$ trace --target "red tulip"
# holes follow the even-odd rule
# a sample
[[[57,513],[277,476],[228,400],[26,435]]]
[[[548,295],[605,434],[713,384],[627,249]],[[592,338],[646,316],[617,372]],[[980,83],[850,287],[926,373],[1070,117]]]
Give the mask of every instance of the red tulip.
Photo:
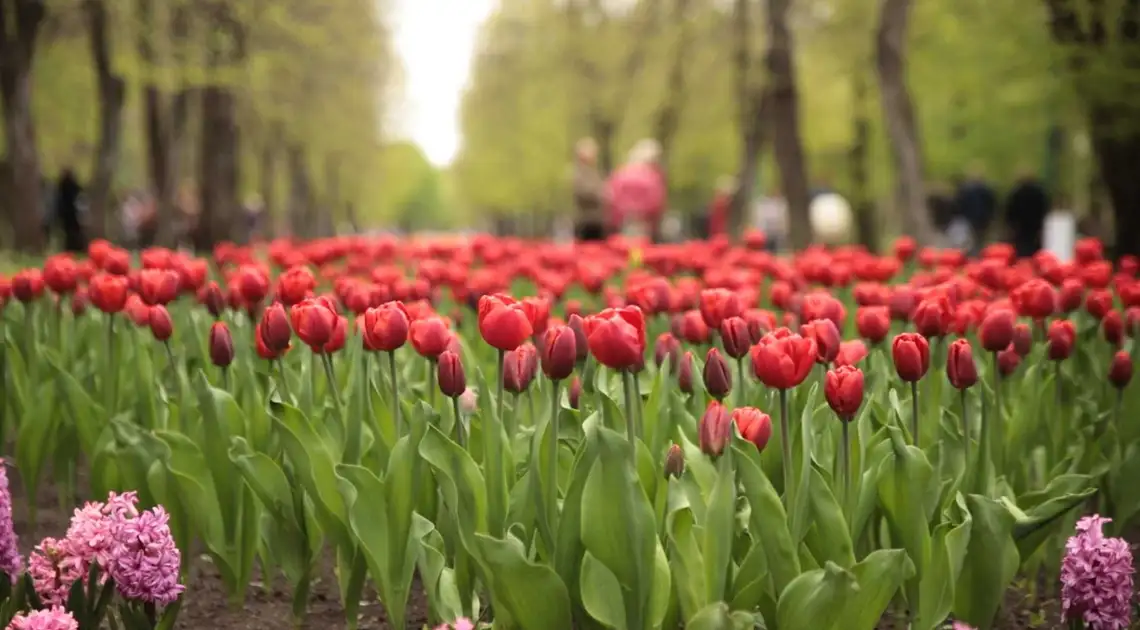
[[[963,338],[956,340],[950,344],[947,357],[947,373],[950,383],[957,389],[966,389],[974,385],[978,379],[977,368],[969,341]]]
[[[947,297],[943,295],[933,295],[921,301],[915,309],[912,318],[916,331],[928,339],[943,336],[948,332],[953,316]]]
[[[685,351],[680,360],[677,375],[679,389],[686,394],[693,394],[693,370],[692,355],[691,351]]]
[[[854,340],[841,342],[838,354],[836,356],[834,363],[836,367],[849,366],[855,366],[868,356],[868,350],[862,340],[856,339]]]
[[[436,315],[433,315],[410,322],[409,338],[414,349],[422,356],[434,361],[447,349],[453,337],[446,320]]]
[[[735,359],[739,359],[747,355],[752,344],[748,323],[743,318],[733,316],[723,319],[720,326],[720,335],[726,354]]]
[[[1122,350],[1115,353],[1112,360],[1108,374],[1109,381],[1118,389],[1124,389],[1129,383],[1132,377],[1133,369],[1132,359],[1127,352]]]
[[[1021,315],[1040,320],[1051,316],[1057,309],[1057,295],[1055,289],[1045,280],[1038,278],[1034,278],[1018,287],[1012,294],[1014,304]]]
[[[289,337],[286,337],[286,342],[284,347],[279,348],[268,344],[266,340],[266,328],[263,320],[255,329],[255,350],[259,357],[265,360],[271,361],[280,359],[283,354],[291,348],[289,341]]]
[[[730,367],[716,347],[709,349],[703,369],[703,377],[706,391],[716,399],[723,399],[732,389],[732,379]]]
[[[505,390],[514,394],[521,394],[527,389],[537,373],[537,351],[531,343],[524,343],[514,350],[507,352],[504,357],[503,386]]]
[[[373,351],[393,352],[404,345],[408,340],[410,321],[407,310],[403,303],[398,301],[390,301],[378,307],[368,309],[364,315],[363,343],[366,349]]]
[[[145,303],[149,305],[167,304],[176,298],[180,289],[180,278],[177,272],[167,269],[143,269],[139,273],[138,293]]]
[[[816,342],[817,360],[820,364],[828,365],[834,361],[839,352],[841,340],[838,329],[830,319],[815,319],[800,327],[801,336],[812,338]]]
[[[683,475],[685,467],[684,455],[682,449],[678,444],[674,443],[668,449],[664,466],[664,474],[666,479],[673,478],[679,478]]]
[[[829,371],[826,375],[824,391],[828,404],[842,420],[849,421],[853,418],[861,405],[864,395],[864,376],[861,370],[852,366],[844,366]]]
[[[278,277],[276,291],[277,299],[287,306],[293,306],[312,296],[312,293],[316,286],[316,278],[307,266],[292,266]]]
[[[743,312],[742,318],[747,322],[750,341],[753,344],[757,343],[763,336],[777,327],[776,319],[774,314],[768,311],[759,309],[749,309]]]
[[[253,265],[243,265],[238,271],[236,278],[237,293],[245,304],[249,306],[255,306],[261,303],[269,291],[269,280],[265,273],[260,267]]]
[[[136,293],[130,293],[127,297],[123,310],[134,325],[141,327],[149,326],[149,308]]]
[[[39,269],[31,268],[21,270],[14,275],[11,280],[11,291],[13,296],[18,300],[24,303],[33,301],[42,295],[45,285],[42,273]]]
[[[905,382],[915,382],[921,379],[928,370],[930,359],[929,344],[924,337],[916,333],[902,333],[895,337],[892,344],[892,356],[898,376]]]
[[[707,344],[710,340],[710,330],[700,312],[696,310],[692,310],[685,312],[682,316],[680,330],[682,339],[691,344],[698,345],[702,345]]]
[[[858,308],[856,312],[856,327],[860,336],[875,344],[881,343],[890,332],[890,308],[882,306],[867,306]]]
[[[1016,319],[1013,312],[1004,308],[997,308],[987,313],[983,319],[979,328],[979,336],[983,348],[988,352],[998,352],[1008,347],[1013,340]]]
[[[526,309],[512,298],[501,294],[480,297],[478,308],[478,326],[483,339],[491,346],[503,352],[515,350],[533,335],[533,328]]]
[[[439,355],[437,370],[438,384],[441,392],[447,397],[456,398],[466,390],[466,383],[464,369],[458,354],[450,351],[445,351]]]
[[[168,340],[172,336],[173,330],[173,324],[169,313],[165,307],[161,305],[155,305],[150,307],[149,312],[149,326],[156,340],[164,342]]]
[[[1013,345],[997,354],[999,371],[1003,377],[1012,375],[1020,365],[1021,360],[1021,356],[1016,350]]]
[[[309,346],[316,353],[321,353],[325,345],[332,340],[337,327],[339,314],[330,299],[323,297],[317,298],[308,298],[290,308],[290,315],[293,329],[302,342]]]
[[[234,357],[234,351],[232,337],[226,324],[223,322],[214,322],[210,330],[208,347],[211,360],[216,366],[224,368],[229,366],[232,362]]]
[[[574,332],[568,326],[555,326],[547,329],[544,336],[541,363],[544,374],[552,380],[559,381],[568,377],[573,371],[576,361],[576,340]]]
[[[1073,323],[1068,320],[1052,320],[1047,332],[1048,345],[1047,352],[1050,360],[1058,361],[1066,359],[1071,355],[1076,339],[1076,332]]]
[[[812,339],[789,333],[784,329],[780,329],[767,335],[751,349],[752,368],[757,378],[769,387],[786,390],[793,388],[802,383],[808,376],[817,358],[816,342]],[[780,330],[785,330],[784,334],[780,334]]]
[[[572,378],[568,392],[568,400],[570,407],[577,410],[581,407],[579,406],[582,387],[579,377],[576,375]]]
[[[198,302],[206,307],[207,311],[215,318],[219,318],[225,310],[226,306],[226,302],[225,297],[217,283],[212,281],[202,286],[197,295]]]
[[[258,337],[274,355],[279,355],[289,349],[292,335],[289,319],[281,303],[275,302],[263,312],[257,327],[257,333]]]
[[[1102,332],[1106,342],[1113,346],[1117,347],[1121,345],[1124,335],[1124,322],[1121,313],[1117,310],[1110,310],[1102,320]]]
[[[1088,292],[1086,298],[1086,311],[1098,320],[1102,319],[1113,307],[1114,298],[1112,292],[1106,289],[1096,289]]]
[[[618,309],[606,309],[599,314],[588,317],[584,322],[584,326],[590,351],[601,364],[615,370],[631,370],[643,364],[646,344],[645,321],[640,309],[634,306],[628,306]]]
[[[670,370],[675,374],[681,351],[681,346],[679,341],[670,332],[660,333],[655,343],[654,354],[655,364],[660,368],[668,359],[670,366]]]
[[[589,352],[587,340],[585,333],[584,321],[579,314],[575,313],[568,316],[567,324],[575,334],[576,343],[577,361],[581,362],[586,360]]]
[[[89,286],[89,297],[92,304],[102,312],[110,314],[121,312],[126,305],[128,292],[128,282],[127,277],[100,272],[91,279]]]
[[[88,291],[83,287],[77,287],[76,291],[71,296],[70,304],[73,316],[78,317],[84,314],[89,303]],[[0,300],[0,305],[4,304],[1,298]]]
[[[1019,356],[1024,357],[1030,353],[1032,346],[1032,333],[1027,323],[1017,323],[1014,328],[1014,333],[1012,341],[1012,345]]]
[[[758,450],[763,451],[771,437],[772,431],[772,425],[770,416],[753,407],[742,407],[734,410],[731,417],[742,437],[756,446]]]
[[[69,294],[75,290],[78,284],[79,277],[78,272],[78,263],[67,253],[50,256],[45,262],[42,274],[44,283],[55,293],[59,295]]]
[[[702,290],[700,294],[699,310],[705,324],[709,329],[719,329],[721,323],[725,318],[739,316],[743,310],[738,294],[728,289],[719,288]]]
[[[731,436],[731,417],[727,409],[719,402],[714,400],[710,402],[700,420],[698,429],[699,445],[702,452],[712,457],[719,457],[728,443]]]

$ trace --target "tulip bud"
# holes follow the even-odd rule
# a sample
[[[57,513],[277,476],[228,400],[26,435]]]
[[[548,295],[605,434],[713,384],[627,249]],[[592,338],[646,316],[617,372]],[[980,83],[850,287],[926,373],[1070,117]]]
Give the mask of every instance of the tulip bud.
[[[276,301],[264,311],[258,326],[262,340],[273,353],[280,353],[289,348],[292,334],[289,319],[283,305]]]
[[[666,332],[659,335],[655,343],[654,354],[655,364],[660,368],[666,360],[669,360],[671,372],[676,373],[677,366],[681,350],[681,343],[670,333]]]
[[[211,360],[216,366],[224,368],[228,367],[232,363],[234,356],[234,351],[232,337],[228,328],[224,322],[218,321],[211,326],[209,338],[209,353]]]
[[[225,297],[219,286],[216,282],[210,282],[203,286],[199,293],[199,301],[215,319],[219,318],[225,310],[226,302]]]
[[[852,366],[844,366],[827,372],[825,380],[825,396],[829,405],[842,421],[851,421],[861,405],[864,395],[864,376],[861,370]]]
[[[979,336],[983,348],[988,352],[1000,352],[1012,343],[1014,334],[1015,316],[1013,312],[1007,309],[1002,308],[990,311],[983,319],[979,328]]]
[[[734,316],[725,319],[721,322],[720,331],[721,338],[727,355],[735,359],[739,359],[747,355],[751,346],[751,337],[748,324],[742,317]]]
[[[166,308],[161,305],[154,305],[149,308],[149,326],[155,339],[159,341],[166,342],[172,336],[173,326],[171,318]]]
[[[1058,361],[1066,359],[1071,355],[1076,338],[1075,328],[1072,322],[1068,320],[1053,320],[1050,324],[1047,333],[1048,344],[1047,349],[1048,356],[1050,360]]]
[[[732,419],[742,437],[756,446],[759,451],[763,451],[771,437],[772,431],[772,425],[770,416],[753,407],[743,407],[733,410]]]
[[[568,401],[572,409],[580,409],[580,398],[582,390],[581,380],[575,375],[572,380],[568,392]]]
[[[1108,374],[1109,381],[1118,389],[1123,390],[1129,383],[1132,377],[1133,369],[1132,359],[1126,351],[1119,351],[1114,354]]]
[[[684,455],[680,446],[674,443],[670,446],[666,456],[664,471],[665,478],[680,478],[683,474],[685,467]]]
[[[537,371],[537,352],[532,344],[526,342],[515,349],[507,352],[504,357],[503,385],[505,390],[514,394],[521,394],[527,389],[535,376]]]
[[[715,398],[722,400],[732,389],[732,378],[730,368],[718,349],[714,347],[710,349],[707,355],[703,370],[703,377],[706,390]]]
[[[1021,355],[1017,352],[1015,347],[1012,345],[997,354],[999,371],[1003,377],[1011,376],[1016,371],[1020,364],[1021,360]]]
[[[970,343],[966,338],[954,340],[949,347],[947,358],[947,375],[953,387],[960,390],[967,389],[975,384],[978,379],[977,369]]]
[[[1028,324],[1024,323],[1019,323],[1014,328],[1012,344],[1015,350],[1020,357],[1025,357],[1030,353],[1032,345],[1032,334]]]
[[[890,330],[890,309],[885,306],[868,306],[859,308],[856,312],[856,327],[860,336],[875,344],[881,343],[886,337]]]
[[[801,327],[801,335],[806,338],[810,338],[815,341],[817,354],[816,361],[827,366],[834,361],[839,352],[841,340],[838,329],[833,321],[829,319],[814,319]]]
[[[1115,309],[1108,312],[1102,321],[1102,333],[1107,343],[1115,347],[1119,347],[1123,341],[1124,333],[1124,321],[1121,312]]]
[[[70,298],[71,309],[73,316],[78,317],[85,313],[89,302],[88,294],[86,289],[82,287],[78,287]]]
[[[678,379],[678,386],[681,391],[686,394],[693,394],[692,354],[691,351],[686,351],[680,360],[677,377]]]
[[[576,359],[580,362],[585,360],[588,356],[588,348],[583,319],[579,314],[574,313],[569,316],[567,325],[573,331],[575,338]]]
[[[729,440],[731,433],[731,418],[727,409],[718,401],[711,401],[700,420],[698,432],[700,449],[705,454],[715,458],[720,456]]]
[[[555,326],[547,329],[544,336],[542,359],[541,363],[543,371],[550,380],[559,381],[565,379],[572,373],[575,366],[577,354],[575,333],[568,326]]]
[[[915,382],[921,380],[929,368],[930,357],[928,341],[918,333],[903,333],[896,336],[892,344],[892,358],[898,375],[904,382]]]
[[[439,357],[437,371],[437,378],[440,390],[447,397],[456,398],[463,394],[466,388],[466,383],[464,369],[458,354],[450,351],[445,351]]]

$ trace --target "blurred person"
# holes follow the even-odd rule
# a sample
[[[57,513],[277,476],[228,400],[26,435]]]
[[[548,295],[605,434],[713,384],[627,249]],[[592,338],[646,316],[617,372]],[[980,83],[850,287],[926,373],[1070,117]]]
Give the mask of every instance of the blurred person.
[[[580,139],[575,148],[575,161],[572,186],[576,211],[576,217],[574,231],[578,241],[598,241],[606,238],[605,209],[605,182],[597,167],[597,143],[591,138]]]
[[[132,248],[142,247],[143,237],[142,231],[145,225],[153,223],[156,212],[155,201],[152,195],[144,191],[132,191],[125,197],[120,208],[120,222],[125,243]]]
[[[660,146],[655,140],[645,139],[637,143],[629,153],[626,163],[612,174],[606,184],[606,199],[609,212],[609,227],[630,237],[647,237],[656,242],[660,237],[661,220],[664,213],[666,198],[666,185],[660,165]]]
[[[986,181],[980,164],[973,164],[964,180],[957,185],[955,203],[955,218],[963,220],[969,227],[972,244],[968,252],[972,257],[978,255],[997,210],[997,197],[993,187]]]
[[[1031,169],[1023,168],[1016,184],[1006,200],[1005,221],[1018,257],[1029,257],[1042,248],[1042,235],[1045,218],[1051,208],[1048,194],[1043,184]]]
[[[774,252],[780,251],[788,236],[789,222],[787,202],[778,186],[772,186],[766,195],[759,197],[752,206],[752,216],[751,225],[762,232],[766,238],[766,245],[769,251]]]
[[[828,188],[823,188],[811,201],[809,207],[809,219],[815,241],[828,245],[839,245],[849,240],[852,231],[853,215],[849,202],[840,194]]]
[[[732,176],[723,176],[718,179],[713,197],[708,210],[707,233],[706,237],[710,239],[727,234],[732,201],[737,188],[735,180]]]
[[[80,215],[81,198],[83,191],[74,172],[69,168],[65,168],[62,172],[56,190],[54,200],[54,220],[58,222],[64,238],[64,250],[71,252],[82,252],[86,250],[87,243]]]
[[[927,183],[927,209],[932,225],[939,234],[945,235],[956,213],[955,199],[950,187],[943,182]]]

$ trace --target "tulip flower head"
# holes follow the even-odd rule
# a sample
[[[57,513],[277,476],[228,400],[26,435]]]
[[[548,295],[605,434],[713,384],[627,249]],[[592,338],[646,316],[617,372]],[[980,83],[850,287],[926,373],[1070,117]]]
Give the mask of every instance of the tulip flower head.
[[[824,393],[830,407],[844,421],[852,420],[860,407],[864,396],[864,375],[860,369],[852,366],[844,366],[829,371],[826,376],[825,381]]]
[[[757,378],[769,387],[785,390],[794,388],[803,382],[809,374],[817,359],[816,343],[814,339],[791,333],[786,329],[780,329],[767,335],[750,350],[753,370]]]
[[[755,445],[758,450],[763,451],[772,435],[772,425],[770,416],[753,407],[741,407],[734,410],[731,415],[732,420],[741,436],[746,440]]]
[[[703,377],[706,391],[716,399],[721,400],[732,390],[732,378],[729,366],[718,349],[714,347],[708,351],[703,370]]]
[[[983,349],[987,352],[1000,352],[1010,345],[1013,340],[1016,318],[1012,310],[1001,308],[990,311],[984,316],[979,328],[979,336]]]
[[[1074,324],[1069,320],[1052,320],[1047,331],[1047,353],[1050,360],[1059,361],[1067,359],[1072,353],[1076,340],[1076,333]]]
[[[480,332],[485,342],[503,352],[515,350],[533,335],[533,329],[530,317],[523,305],[507,295],[498,294],[480,297],[478,307],[478,323]]]
[[[464,369],[458,354],[450,351],[445,351],[439,355],[437,370],[438,384],[441,392],[447,397],[456,398],[462,395],[466,389],[466,382]]]
[[[962,338],[956,340],[950,344],[947,356],[947,375],[952,386],[960,390],[967,389],[973,386],[978,380],[977,366],[972,353],[972,347],[967,339]]]
[[[731,436],[731,415],[725,406],[716,400],[710,402],[700,420],[698,430],[699,444],[702,452],[714,458],[719,457],[723,452]]]
[[[375,308],[369,308],[364,315],[364,324],[363,337],[365,348],[374,351],[393,352],[403,346],[408,340],[410,321],[407,310],[403,303],[398,301],[391,301]]]
[[[212,324],[210,331],[208,347],[209,347],[209,355],[213,364],[224,369],[232,363],[234,356],[234,350],[232,338],[228,327],[225,322],[217,321]]]
[[[747,355],[752,344],[750,331],[748,323],[741,317],[734,316],[723,319],[720,326],[720,337],[727,355],[735,359],[740,359]]]
[[[907,382],[916,382],[922,379],[929,368],[930,358],[930,352],[928,343],[925,337],[916,333],[901,333],[895,337],[892,343],[892,358],[899,378]]]
[[[610,308],[587,318],[584,323],[588,346],[591,353],[600,364],[615,370],[634,370],[643,364],[646,345],[645,321],[642,313],[636,305],[620,308]]]
[[[575,366],[577,353],[575,333],[567,326],[555,326],[547,329],[544,336],[541,357],[541,363],[544,374],[552,380],[558,381],[563,380],[571,374]]]
[[[1115,353],[1111,362],[1108,374],[1108,378],[1111,384],[1119,390],[1123,390],[1130,382],[1133,372],[1133,365],[1131,357],[1126,351],[1121,350]]]
[[[409,338],[415,351],[424,357],[434,361],[447,349],[453,337],[446,320],[436,315],[432,315],[411,322],[409,330]]]

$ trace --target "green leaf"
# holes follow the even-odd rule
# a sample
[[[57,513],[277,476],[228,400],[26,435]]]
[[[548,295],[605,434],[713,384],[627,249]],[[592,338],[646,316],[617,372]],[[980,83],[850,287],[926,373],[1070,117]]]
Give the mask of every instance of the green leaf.
[[[930,514],[924,506],[932,500],[937,501],[938,481],[931,465],[921,450],[904,442],[901,431],[896,426],[889,426],[891,453],[881,461],[878,479],[878,492],[880,505],[890,526],[892,540],[904,548],[915,564],[918,577],[923,577],[927,560],[930,556],[931,542],[929,526]],[[917,584],[912,582],[908,589],[908,599],[913,602],[918,597]]]
[[[487,507],[484,482],[480,469],[467,451],[444,435],[435,427],[429,426],[419,446],[419,453],[433,468],[446,504],[452,512],[456,521],[471,532],[487,532]]]
[[[731,448],[727,450],[718,463],[718,476],[710,498],[703,525],[703,550],[705,586],[704,604],[727,599],[729,574],[732,567],[732,544],[734,539],[736,496],[736,477]]]
[[[1016,575],[1020,559],[1013,537],[1014,518],[1000,502],[978,495],[971,494],[966,497],[966,503],[973,520],[973,527],[968,549],[957,584],[954,605],[954,613],[957,618],[983,630],[990,630],[1008,585]]]
[[[845,568],[850,568],[855,562],[853,547],[848,527],[841,508],[830,488],[817,466],[812,466],[811,473],[813,478],[809,491],[810,511],[812,524],[805,541],[815,558],[820,562],[831,561]]]
[[[777,604],[777,627],[781,630],[819,630],[836,628],[841,621],[849,601],[859,589],[855,575],[829,561],[824,567],[806,572],[798,577],[780,594]]]
[[[685,508],[674,512],[669,519],[667,528],[671,550],[669,560],[674,578],[677,582],[675,586],[683,616],[691,617],[706,604],[706,590],[704,572],[704,563],[697,537],[692,509]]]
[[[956,585],[964,561],[971,535],[972,519],[961,494],[957,494],[948,512],[947,518],[936,526],[932,535],[929,560],[920,575],[918,613],[914,624],[915,630],[927,630],[941,626],[953,605]]]
[[[494,538],[477,532],[473,538],[474,551],[484,569],[484,580],[493,596],[496,611],[502,611],[514,625],[524,630],[570,630],[572,626],[570,599],[568,590],[557,574],[547,566],[534,563],[526,559],[520,544]]]
[[[915,573],[915,566],[904,550],[898,549],[874,551],[862,561],[854,565],[850,570],[855,577],[859,587],[858,592],[849,599],[840,618],[840,622],[835,626],[835,630],[874,630],[893,598],[905,581],[913,577]]]
[[[596,621],[613,630],[627,630],[625,604],[622,595],[623,589],[616,576],[607,567],[587,551],[583,556],[581,569],[579,575],[582,602],[587,613]]]
[[[318,435],[309,421],[298,409],[288,405],[277,405],[274,419],[287,454],[295,469],[295,473],[317,509],[316,513],[324,531],[339,548],[352,549],[355,543],[349,533],[348,515],[341,494],[335,469],[336,461],[325,440]]]
[[[686,630],[732,630],[733,626],[729,606],[723,602],[717,601],[705,606],[689,619],[685,625]]]
[[[1021,558],[1030,558],[1054,532],[1053,525],[1061,522],[1062,517],[1081,504],[1089,497],[1096,494],[1097,490],[1090,477],[1083,475],[1065,475],[1053,479],[1045,489],[1039,492],[1026,494],[1019,498],[1019,503],[1027,506],[1024,512],[1005,497],[999,499],[1015,518],[1013,534]],[[1131,487],[1139,485],[1121,480],[1120,485]],[[1122,509],[1119,503],[1113,503],[1118,509]]]
[[[761,466],[760,454],[754,445],[737,437],[733,443],[741,486],[751,508],[749,528],[753,543],[761,545],[764,549],[776,592],[782,592],[801,572],[797,547],[792,541],[783,504]]]

